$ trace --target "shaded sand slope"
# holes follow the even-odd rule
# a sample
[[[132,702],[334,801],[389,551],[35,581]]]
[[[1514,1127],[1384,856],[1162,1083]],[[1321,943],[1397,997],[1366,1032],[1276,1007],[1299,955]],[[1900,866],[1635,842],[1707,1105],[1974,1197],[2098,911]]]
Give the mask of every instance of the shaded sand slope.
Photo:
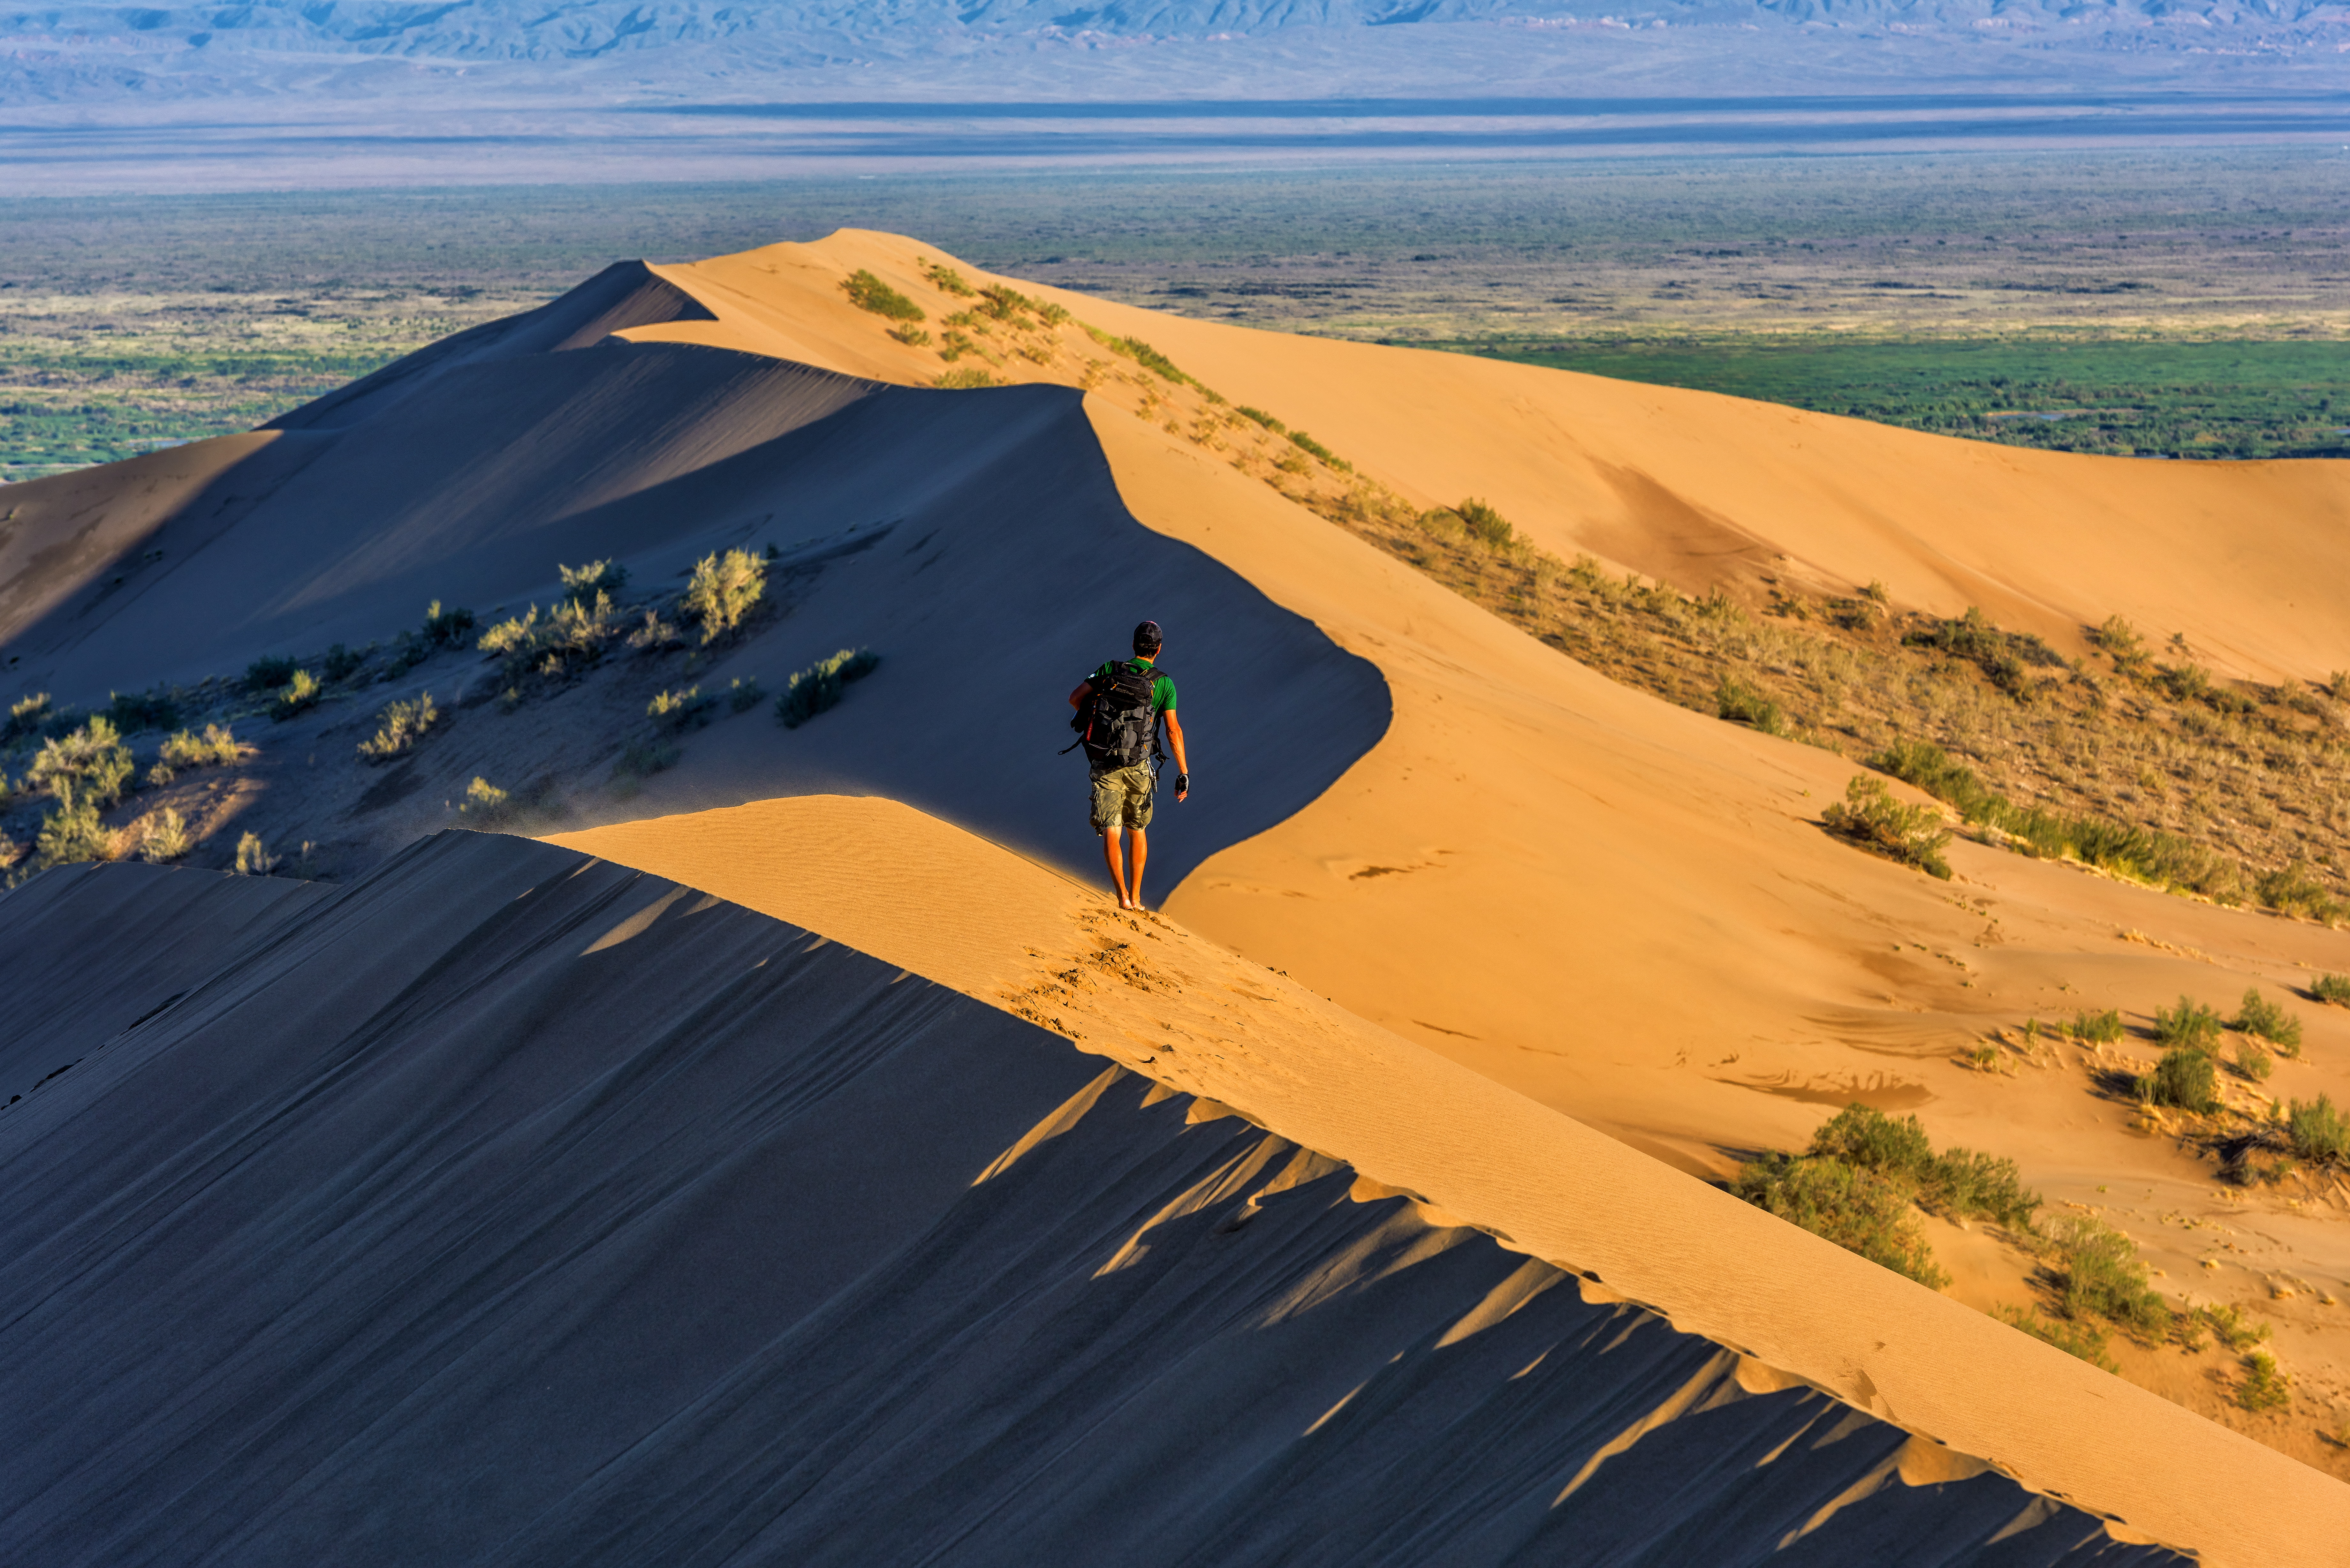
[[[1425,351],[1281,335],[1165,315],[1014,281],[1108,332],[1139,336],[1229,400],[1266,410],[1424,506],[1485,497],[1543,546],[1568,558],[1584,550],[1690,590],[1772,577],[1846,591],[1881,579],[1898,602],[1950,615],[1971,604],[2077,653],[2084,629],[2117,612],[2160,636],[2184,631],[2200,658],[2235,674],[2313,679],[2350,663],[2350,463],[2334,461],[2177,463],[2016,451],[1727,397]],[[848,229],[814,245],[785,244],[655,271],[705,303],[715,319],[650,324],[630,337],[726,344],[884,379],[927,381],[941,369],[936,351],[894,344],[842,304],[837,281],[862,266],[941,314],[969,305],[928,286],[920,263],[953,259],[904,237]],[[993,373],[1014,380],[1062,373],[1007,356]]]
[[[0,1299],[13,1355],[1,1391],[0,1547],[13,1562],[72,1563],[1466,1562],[2127,1563],[2179,1559],[2116,1543],[2096,1521],[1559,1273],[1289,1137],[1103,1063],[994,1010],[799,929],[550,846],[452,834],[250,940],[178,1003],[101,1042],[60,1019],[53,1044],[88,1048],[83,1067],[0,1116]],[[2210,1496],[2176,1499],[2159,1524],[2208,1537],[2241,1522],[2210,1561],[2319,1562],[2306,1543],[2340,1525],[2334,1488],[2208,1428],[2189,1446]],[[1626,1190],[1547,1199],[1603,1236],[1661,1179],[1734,1228],[1756,1217],[1521,1101],[1489,1148],[1494,1179],[1547,1154],[1614,1162]],[[1495,1110],[1509,1096],[1397,1041],[1355,1067],[1372,1106],[1357,1133]],[[124,872],[109,868],[0,900],[0,937],[32,919],[80,935],[85,985],[142,961],[120,940]],[[1820,1242],[1769,1227],[1753,1271],[1873,1272]],[[2008,1355],[2061,1413],[2084,1369],[2021,1341]],[[1279,986],[1267,1051],[1293,1044],[1304,995]],[[1881,1273],[1861,1298],[1942,1304]],[[2101,1420],[2185,1421],[2122,1398]],[[1645,1214],[1669,1249],[1682,1227]]]
[[[1586,1295],[1628,1297],[1706,1336],[2020,1478],[2220,1561],[2251,1561],[2270,1550],[2298,1561],[2323,1562],[2350,1510],[2350,1489],[1737,1201],[1360,1020],[1291,981],[1160,920],[1120,915],[1066,879],[890,802],[799,798],[567,836],[563,842],[804,923],[976,996],[990,997],[1164,1085],[1228,1106],[1284,1137],[1350,1160],[1369,1192],[1413,1194],[1433,1224],[1472,1223],[1514,1251],[1585,1276]],[[947,897],[911,902],[900,891],[918,873]]]

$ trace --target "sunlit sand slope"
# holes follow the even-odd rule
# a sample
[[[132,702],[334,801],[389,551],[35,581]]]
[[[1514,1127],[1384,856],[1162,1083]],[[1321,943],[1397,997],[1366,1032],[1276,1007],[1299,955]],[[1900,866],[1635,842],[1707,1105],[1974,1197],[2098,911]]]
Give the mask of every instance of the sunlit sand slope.
[[[1360,1020],[1295,983],[1162,920],[1118,915],[1060,876],[890,802],[799,798],[563,836],[564,844],[743,902],[1018,1012],[1163,1085],[1235,1109],[1274,1133],[1350,1163],[1371,1192],[1412,1194],[1432,1224],[1473,1224],[1511,1251],[1586,1277],[1587,1295],[1630,1297],[1697,1333],[2048,1491],[2123,1520],[2134,1530],[2231,1562],[2265,1550],[2315,1563],[2331,1548],[2317,1519],[2350,1521],[2350,1489],[1736,1200]]]
[[[2055,1563],[2178,1561],[2117,1543],[2098,1521],[1571,1278],[1438,1210],[1362,1181],[1338,1155],[1160,1086],[895,966],[685,888],[545,845],[453,834],[421,844],[360,885],[265,921],[172,1004],[103,1038],[59,1016],[48,1037],[80,1064],[0,1116],[0,1304],[11,1327],[12,1375],[0,1384],[0,1549],[11,1562],[140,1563],[815,1562],[1494,1563],[1529,1559]],[[2190,1449],[2212,1497],[2158,1521],[2213,1535],[2215,1561],[2321,1562],[2301,1541],[2340,1525],[2326,1483],[2210,1428]],[[0,905],[0,941],[31,920],[80,936],[76,988],[145,982],[121,926],[123,871],[46,879]],[[2186,1417],[2127,1396],[2070,1437],[2093,1457]],[[2043,1373],[2050,1408],[2074,1409],[2078,1366],[2028,1345],[1991,1366]],[[1397,1042],[1363,1085],[1378,1100],[1409,1058],[1471,1096],[1498,1092]],[[1866,1267],[1792,1231],[1753,1266],[1809,1253],[1828,1277]],[[1561,1204],[1606,1231],[1619,1194],[1589,1190]],[[1638,1156],[1591,1138],[1641,1203]],[[1536,1151],[1505,1137],[1490,1158],[1507,1168]]]

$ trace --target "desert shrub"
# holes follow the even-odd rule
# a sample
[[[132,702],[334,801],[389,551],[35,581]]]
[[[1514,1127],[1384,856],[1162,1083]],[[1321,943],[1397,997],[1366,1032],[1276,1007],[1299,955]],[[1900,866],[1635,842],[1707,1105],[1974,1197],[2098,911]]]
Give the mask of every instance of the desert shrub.
[[[0,742],[10,742],[38,732],[52,711],[50,693],[36,692],[12,702],[5,727],[0,729]]]
[[[1813,1158],[1837,1158],[1848,1164],[1890,1175],[1913,1177],[1930,1163],[1934,1156],[1929,1137],[1916,1116],[1897,1119],[1856,1102],[1839,1112],[1816,1131],[1806,1151]]]
[[[2291,1404],[2290,1379],[2281,1370],[2273,1355],[2266,1350],[2254,1350],[2244,1357],[2245,1376],[2237,1390],[2236,1398],[2241,1407],[2254,1413],[2286,1409]]]
[[[1115,336],[1084,323],[1079,324],[1094,341],[1116,354],[1133,360],[1165,379],[1179,384],[1189,384],[1193,380],[1159,351],[1139,338]],[[1276,423],[1261,420],[1270,428],[1278,428]]]
[[[648,703],[646,713],[662,728],[671,732],[681,732],[707,723],[716,701],[715,697],[703,695],[698,685],[681,690],[659,691]]]
[[[1727,722],[1745,723],[1762,732],[1774,735],[1783,735],[1787,732],[1784,717],[1777,704],[1769,701],[1755,688],[1733,677],[1723,676],[1718,684],[1716,691],[1717,716]]]
[[[1771,1154],[1742,1166],[1731,1189],[1738,1197],[1881,1265],[1938,1290],[1950,1277],[1933,1262],[1930,1250],[1909,1210],[1909,1194],[1902,1184],[1833,1158],[1796,1158],[1782,1154]]]
[[[2113,661],[2117,670],[2126,674],[2137,674],[2143,671],[2147,662],[2147,654],[2142,639],[2127,619],[2116,614],[2110,617],[2095,630],[2091,639]]]
[[[152,863],[161,863],[182,858],[192,846],[193,840],[184,818],[176,809],[166,806],[141,821],[138,826],[136,836],[138,855],[143,860]]]
[[[1453,509],[1471,536],[1491,548],[1500,549],[1511,545],[1514,533],[1513,525],[1495,509],[1481,499],[1471,497],[1462,499]],[[1291,439],[1302,445],[1307,444],[1300,436],[1293,435]]]
[[[1006,285],[993,284],[980,286],[977,291],[980,302],[975,308],[982,314],[994,320],[1018,324],[1025,314],[1036,308],[1035,302]]]
[[[2069,1026],[2069,1032],[2076,1040],[2093,1044],[2112,1044],[2121,1040],[2126,1033],[2119,1011],[2110,1009],[2100,1012],[2083,1012],[2076,1013]]]
[[[2194,1315],[2204,1325],[2209,1327],[2220,1344],[2230,1352],[2242,1352],[2268,1339],[2272,1332],[2271,1325],[2251,1322],[2238,1305],[2230,1304],[2200,1307]]]
[[[458,805],[459,814],[473,824],[486,827],[495,826],[510,821],[520,810],[520,804],[509,791],[492,784],[484,776],[476,775],[469,783],[464,798]]]
[[[2151,1105],[2174,1106],[2202,1114],[2220,1109],[2216,1064],[2208,1050],[2179,1046],[2165,1052],[2151,1073],[2138,1076],[2134,1085],[2139,1098]]]
[[[1847,1106],[1816,1130],[1805,1158],[1836,1159],[1900,1184],[1922,1206],[1949,1215],[1988,1219],[2029,1229],[2042,1199],[2022,1187],[2015,1162],[1957,1147],[1937,1155],[1918,1116],[1894,1118],[1863,1104]]]
[[[1288,433],[1292,443],[1336,472],[1351,473],[1354,470],[1351,463],[1338,457],[1326,446],[1302,431],[1294,431]],[[1479,505],[1482,513],[1500,528],[1498,537],[1489,537],[1473,521],[1470,524],[1471,531],[1487,544],[1497,546],[1507,543],[1509,524],[1500,520],[1499,514],[1477,503],[1463,503],[1464,506]],[[1464,509],[1464,521],[1470,520]]]
[[[653,651],[679,645],[682,639],[677,628],[660,617],[654,608],[644,609],[641,624],[626,635],[626,642],[631,649],[640,651]]]
[[[330,645],[321,661],[321,669],[328,682],[338,682],[348,679],[359,671],[367,661],[368,649],[354,650],[340,642]]]
[[[1991,622],[1979,607],[1970,607],[1961,618],[1935,621],[1903,637],[1905,646],[1932,648],[1975,664],[2000,691],[2020,699],[2031,695],[2027,665],[2061,665],[2062,659],[2036,636],[2008,632]]]
[[[920,264],[923,275],[934,287],[952,296],[972,297],[975,292],[959,272],[941,264],[931,264],[925,262]]]
[[[34,868],[112,858],[114,851],[113,835],[103,826],[95,803],[78,797],[69,783],[37,830],[31,863]]]
[[[861,679],[878,667],[879,656],[863,649],[844,649],[792,675],[785,690],[777,698],[775,709],[779,721],[786,729],[794,729],[837,704],[842,698],[846,685]]]
[[[2059,1308],[2069,1319],[2102,1318],[2146,1335],[2168,1329],[2172,1314],[2150,1286],[2147,1270],[2127,1236],[2084,1215],[2060,1217],[2051,1227],[2054,1257],[2050,1270]]]
[[[702,623],[702,642],[706,646],[738,627],[765,596],[765,564],[749,550],[733,549],[705,558],[694,566],[682,603],[684,609]]]
[[[1263,410],[1246,405],[1234,405],[1234,411],[1277,434],[1286,434],[1286,426],[1279,419]]]
[[[372,737],[359,743],[356,751],[362,759],[378,763],[409,753],[417,742],[437,722],[439,714],[429,691],[411,701],[394,701],[380,711],[378,731]]]
[[[861,309],[896,320],[917,322],[926,319],[926,313],[910,299],[897,291],[868,270],[858,269],[842,282],[840,286],[852,303]]]
[[[557,569],[563,587],[563,597],[577,605],[592,605],[600,594],[617,596],[630,575],[625,567],[612,560],[595,560],[574,568],[558,564]]]
[[[2272,1074],[2273,1063],[2271,1054],[2254,1038],[2247,1036],[2239,1041],[2236,1051],[2236,1066],[2241,1075],[2252,1082],[2263,1082]]]
[[[270,852],[263,839],[255,833],[248,831],[242,835],[236,847],[233,869],[235,875],[267,876],[274,874],[282,862],[282,856]]]
[[[1939,852],[1950,836],[1931,807],[1905,805],[1895,800],[1882,780],[1856,774],[1848,784],[1845,802],[1831,804],[1823,814],[1823,824],[1833,833],[1860,846],[1942,879],[1949,879],[1952,872]]]
[[[2014,1160],[1955,1147],[1938,1156],[1919,1176],[1920,1201],[1928,1208],[1950,1214],[1985,1219],[2027,1231],[2034,1227],[2036,1211],[2043,1202],[2039,1194],[2024,1187]]]
[[[244,686],[248,691],[256,694],[275,691],[291,681],[299,670],[298,661],[291,658],[276,656],[265,656],[250,662],[244,676]]]
[[[2106,1352],[2107,1336],[2090,1325],[2044,1318],[2035,1311],[2003,1305],[1994,1308],[1994,1315],[2010,1325],[2106,1371],[2117,1373],[2118,1369]]]
[[[2350,1118],[2335,1108],[2329,1096],[2321,1093],[2314,1102],[2290,1101],[2285,1120],[2287,1138],[2294,1155],[2315,1163],[2339,1166],[2350,1165]]]
[[[740,713],[758,705],[764,698],[761,683],[755,677],[736,678],[731,681],[728,696],[730,712]]]
[[[2298,1056],[2303,1042],[2302,1023],[2281,1006],[2264,997],[2256,987],[2247,989],[2232,1027],[2248,1035],[2265,1041],[2288,1055]]]
[[[972,366],[945,371],[933,379],[933,387],[944,389],[972,389],[999,386],[1003,383],[988,371]]]
[[[888,328],[888,336],[904,345],[916,348],[928,346],[931,340],[931,333],[924,327],[911,326],[899,326]]]
[[[473,611],[463,607],[444,608],[442,601],[434,600],[428,605],[427,613],[418,636],[422,644],[429,649],[460,646],[477,623]]]
[[[109,718],[120,733],[130,733],[150,729],[170,729],[180,723],[181,711],[179,704],[170,694],[161,692],[110,693]]]
[[[78,728],[61,737],[46,740],[25,774],[26,786],[50,791],[62,801],[69,797],[94,811],[105,810],[120,799],[134,771],[131,755],[110,721],[103,715],[92,715]]]
[[[2327,923],[2339,919],[2345,912],[2344,904],[2335,898],[2303,867],[2292,866],[2262,873],[2253,884],[2256,895],[2263,907]]]
[[[175,769],[234,763],[239,758],[239,748],[229,727],[209,722],[201,735],[185,728],[166,738],[161,748],[161,763]]]
[[[2217,1049],[2222,1032],[2222,1022],[2216,1011],[2182,994],[2175,1007],[2158,1010],[2154,1015],[2156,1041],[2165,1046],[2208,1052]]]
[[[1899,742],[1866,760],[1866,765],[1897,777],[1958,808],[1968,821],[1980,821],[2001,798],[1986,789],[1972,771],[1952,760],[1941,748],[1922,741]]]
[[[2314,1001],[2334,1005],[2350,1006],[2350,974],[2326,973],[2314,977],[2308,992]]]
[[[1047,327],[1059,327],[1071,319],[1070,312],[1057,302],[1048,301],[1037,301],[1035,306],[1040,318]],[[1214,396],[1211,392],[1210,397],[1215,400]]]
[[[663,738],[632,742],[625,746],[614,767],[614,775],[619,777],[642,777],[673,766],[681,755],[681,750],[673,742]]]
[[[285,722],[317,704],[320,698],[322,688],[317,678],[306,670],[297,669],[290,679],[278,689],[269,706],[270,715],[275,722]]]
[[[556,602],[544,620],[533,604],[524,616],[501,622],[484,632],[475,646],[482,650],[500,657],[510,678],[532,672],[550,677],[560,675],[573,662],[592,663],[601,657],[606,644],[619,634],[619,624],[608,589],[598,589],[591,603],[567,597]]]

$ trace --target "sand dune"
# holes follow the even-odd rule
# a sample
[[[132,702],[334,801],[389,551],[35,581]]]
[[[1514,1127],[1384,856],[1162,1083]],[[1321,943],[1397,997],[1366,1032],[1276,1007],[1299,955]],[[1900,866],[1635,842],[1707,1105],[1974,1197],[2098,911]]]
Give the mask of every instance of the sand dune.
[[[854,233],[686,266],[613,272],[520,325],[390,370],[257,436],[10,490],[43,559],[1,633],[17,677],[78,695],[387,633],[432,597],[514,606],[551,590],[554,563],[618,555],[650,582],[721,544],[776,545],[780,615],[697,672],[770,679],[843,645],[879,649],[883,669],[818,725],[720,724],[635,795],[602,786],[615,735],[562,736],[577,846],[780,917],[1035,1022],[1358,1173],[1433,1233],[1482,1227],[1476,1277],[1409,1331],[1436,1336],[1533,1257],[1668,1313],[1696,1405],[1724,1397],[1720,1345],[2211,1561],[2318,1561],[2350,1497],[2337,1485],[1627,1151],[1717,1173],[1738,1150],[1794,1144],[1847,1096],[1918,1107],[1936,1138],[2013,1156],[2049,1194],[2108,1214],[2212,1210],[2208,1168],[2135,1127],[2068,1057],[2025,1083],[1962,1071],[1950,1058],[1984,1027],[2086,1005],[2130,1008],[2350,966],[2339,932],[2203,906],[1964,845],[1940,884],[1831,841],[1815,820],[1854,764],[1677,709],[1601,679],[1314,515],[1184,418],[1192,411],[1070,324],[1044,360],[1002,356],[1003,373],[1054,384],[930,392],[937,352],[892,340],[838,286],[863,266],[947,314],[915,242]],[[1084,322],[1146,337],[1231,400],[1265,405],[1409,495],[1488,494],[1542,539],[1700,585],[1729,575],[1866,581],[1938,609],[1974,601],[2061,641],[2116,608],[2256,670],[2319,670],[2344,643],[2340,464],[2145,466],[2005,453],[1737,403],[1403,352],[1264,337],[1065,297]],[[566,1116],[507,1084],[558,1073],[527,1052],[576,976],[507,993],[495,944],[564,898],[606,898],[543,941],[584,941],[633,880],[437,840],[244,963],[218,999],[300,960],[336,977],[255,1050],[300,1082],[345,1016],[447,1024],[337,1130],[293,1133],[267,1253],[325,1268],[393,1202],[407,1223],[447,1191],[421,1150],[557,1137]],[[874,1372],[951,1389],[896,1417],[870,1382],[790,1441],[870,1407],[881,1421],[799,1523],[728,1534],[811,1482],[797,1456],[730,1469],[723,1457],[832,1386],[731,1339],[728,1351],[528,1478],[482,1475],[519,1554],[796,1552],[871,1497],[940,1493],[997,1552],[1048,1551],[1011,1518],[1160,1520],[1134,1469],[1073,1480],[967,1458],[989,1387],[929,1364]],[[1118,934],[1097,901],[1059,695],[1145,612],[1169,626],[1200,787],[1153,835],[1172,924]],[[390,1351],[315,1373],[375,1425],[308,1501],[226,1519],[290,1560],[340,1503],[458,1438],[413,1411],[442,1375]],[[2165,1285],[2251,1301],[2285,1276],[2304,1282],[2282,1339],[2311,1387],[2350,1366],[2317,1292],[2350,1293],[2340,1224],[2304,1213],[2280,1250],[2189,1274],[2186,1242]],[[479,759],[559,741],[481,708],[417,757],[397,809],[320,794],[391,843],[426,830]],[[916,1149],[931,1193],[955,1192],[1083,1085],[1035,1039],[1046,1090],[973,1119],[951,1180],[912,1120],[859,1143],[865,1173]],[[122,1161],[68,1158],[94,1122],[23,1146],[43,1225],[116,1210],[115,1187],[181,1146],[125,1135]],[[735,936],[717,971],[678,961],[615,1009],[609,1051],[723,1029],[721,971],[768,939]],[[1050,1149],[1096,1159],[1014,1229],[1131,1237],[1088,1209],[1168,1128],[1093,1134],[1107,1092]],[[99,1417],[59,1437],[17,1541],[57,1542],[109,1511]],[[614,1342],[689,1309],[580,1277],[598,1307],[529,1318],[513,1345],[580,1337],[557,1386],[576,1390]],[[1215,1495],[1269,1486],[1280,1530],[1345,1490],[1265,1436]],[[328,997],[380,982],[473,903],[492,936],[405,1002]],[[162,1355],[140,1322],[43,1321],[61,1355],[112,1367]],[[2343,1092],[2350,1024],[2321,1014],[2278,1093]],[[1089,1282],[1116,1254],[1019,1241],[1035,1278]],[[932,1206],[889,1220],[951,1252],[993,1220]],[[1289,1550],[1219,1515],[1178,1544],[1212,1558]],[[1495,1522],[1494,1559],[1544,1538],[1530,1504],[1489,1496],[1475,1513]],[[279,750],[348,752],[351,714],[326,711],[271,735]],[[1223,1356],[1170,1318],[1134,1326],[1192,1377]],[[126,1515],[164,1538],[173,1461],[153,1456]],[[630,1281],[723,1245],[648,1231]],[[1411,1525],[1371,1509],[1361,1554],[1415,1561]],[[1359,1241],[1318,1231],[1279,1262],[1302,1280]],[[441,1289],[418,1252],[369,1263],[385,1288]],[[390,1556],[451,1524],[369,1516]],[[486,1303],[554,1252],[479,1264]],[[151,1135],[215,1147],[201,1106]],[[927,1333],[912,1286],[863,1300]],[[294,1311],[256,1283],[215,1320]],[[739,1077],[708,1092],[755,1116],[770,1089]],[[510,1423],[529,1389],[517,1373],[477,1407]],[[942,1075],[925,1116],[995,1093]],[[900,1540],[937,1550],[954,1526],[917,1510]],[[342,1197],[327,1147],[377,1150]],[[28,1107],[119,1081],[74,1068]],[[42,898],[87,898],[120,882],[48,877]],[[1976,1512],[1925,1531],[1966,1561]],[[760,1320],[805,1357],[815,1317]],[[828,1319],[845,1366],[888,1358]],[[1644,1383],[1610,1436],[1672,1401]],[[1171,974],[1128,971],[1157,940],[1181,952]],[[766,1223],[835,1188],[758,1198]],[[1151,1176],[1134,1188],[1153,1213],[1188,1189]],[[1979,1518],[1993,1532],[2032,1503],[2005,1491]],[[1032,1418],[1096,1420],[1082,1389]],[[1340,1356],[1327,1402],[1378,1370]],[[1744,1507],[1719,1491],[1685,1505],[1702,1522]],[[2324,1459],[2306,1424],[2264,1435]],[[945,1270],[962,1299],[1011,1286]]]
[[[2345,1518],[2334,1485],[1647,1162],[1288,988],[1248,1045],[1288,1099],[1392,1157],[1495,1192],[1551,1168],[1531,1205],[1637,1270],[1711,1210],[1746,1301],[1812,1295],[1823,1278],[1858,1293],[1829,1332],[1887,1340],[1843,1375],[1929,1419],[1969,1384],[1950,1352],[1980,1348],[2038,1382],[2035,1466],[2130,1493],[2131,1526],[2111,1527],[1940,1447],[1680,1328],[1359,1175],[1338,1157],[1084,1054],[1047,1033],[802,929],[553,846],[455,834],[422,843],[353,888],[262,919],[190,990],[110,1038],[57,1016],[40,1033],[83,1061],[0,1119],[9,1208],[0,1279],[18,1360],[0,1398],[20,1439],[0,1461],[0,1539],[16,1560],[120,1563],[821,1561],[1500,1562],[1564,1552],[1711,1562],[2168,1562],[2141,1534],[2227,1536],[2207,1561],[2315,1562]],[[29,921],[80,939],[80,983],[159,990],[120,930],[126,905],[187,897],[163,880],[111,868],[47,880],[0,905],[10,940]],[[2128,1476],[2137,1444],[2177,1431],[2206,1486],[2186,1494]],[[1455,1130],[1420,1121],[1482,1111],[1503,1118],[1463,1163]],[[1165,927],[1170,972],[1221,961]],[[993,850],[992,886],[1034,877]]]

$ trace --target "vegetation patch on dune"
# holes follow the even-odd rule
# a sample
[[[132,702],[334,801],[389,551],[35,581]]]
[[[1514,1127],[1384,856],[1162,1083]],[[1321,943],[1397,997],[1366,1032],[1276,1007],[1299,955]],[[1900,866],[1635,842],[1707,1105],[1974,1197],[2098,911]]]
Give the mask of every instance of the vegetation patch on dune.
[[[844,649],[793,674],[775,702],[776,717],[785,729],[795,729],[839,703],[847,685],[865,677],[877,668],[880,658],[868,650]]]

